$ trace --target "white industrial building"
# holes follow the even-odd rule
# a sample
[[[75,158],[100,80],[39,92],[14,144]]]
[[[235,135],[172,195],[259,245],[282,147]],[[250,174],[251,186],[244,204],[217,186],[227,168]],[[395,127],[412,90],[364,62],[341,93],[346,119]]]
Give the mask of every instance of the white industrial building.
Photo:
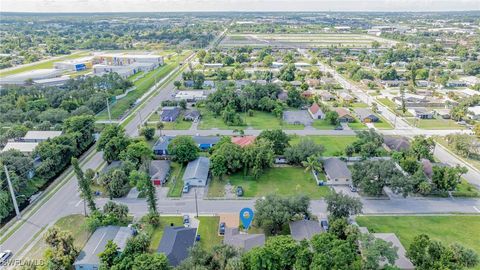
[[[70,76],[66,75],[58,77],[45,79],[33,80],[33,84],[43,86],[59,86],[63,85],[71,79]]]
[[[126,78],[138,72],[147,72],[152,70],[163,64],[163,57],[156,55],[141,55],[119,54],[103,54],[94,56],[93,74],[100,75],[104,73],[114,72],[118,73],[121,77]]]
[[[72,71],[80,71],[84,70],[88,68],[91,68],[92,64],[93,56],[88,56],[90,57],[85,57],[72,60],[69,60],[57,62],[54,63],[54,68],[56,69]]]
[[[36,69],[38,70],[34,70],[20,73],[0,78],[0,84],[3,85],[23,85],[25,84],[27,80],[37,80],[48,79],[57,77],[61,75],[61,71],[60,70],[52,69]]]

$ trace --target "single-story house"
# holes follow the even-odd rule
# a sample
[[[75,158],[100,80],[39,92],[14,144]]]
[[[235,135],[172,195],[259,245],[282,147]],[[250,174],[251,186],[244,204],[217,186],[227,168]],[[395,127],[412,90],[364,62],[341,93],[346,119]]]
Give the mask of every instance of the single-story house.
[[[179,107],[163,107],[161,114],[161,120],[165,122],[172,122],[176,121],[176,120],[180,114],[181,110]]]
[[[172,138],[174,137],[170,136],[161,136],[154,145],[153,147],[153,151],[155,155],[162,156],[167,156],[168,154],[168,146]]]
[[[346,103],[353,102],[355,100],[355,99],[356,98],[351,95],[345,92],[340,92],[338,95],[340,99],[344,102],[348,102]]]
[[[450,109],[436,109],[435,108],[434,113],[444,119],[449,119],[451,118]]]
[[[428,111],[424,108],[413,108],[407,110],[416,117],[420,119],[433,119],[434,117],[433,113]]]
[[[410,148],[410,144],[407,138],[405,137],[385,136],[384,137],[384,144],[389,151],[405,151],[409,149]]]
[[[379,121],[379,117],[371,110],[367,108],[355,108],[354,111],[357,115],[361,121],[361,122],[366,123],[377,122]]]
[[[299,110],[297,111],[284,111],[283,114],[283,120],[289,124],[301,125],[310,126],[313,122],[313,121],[309,114],[306,110]]]
[[[205,68],[219,68],[223,67],[223,63],[205,63],[203,64]]]
[[[316,79],[310,78],[312,79],[307,79],[306,82],[310,87],[314,87],[314,88],[320,85],[321,83],[322,82],[318,79]]]
[[[479,120],[480,118],[480,105],[476,105],[478,106],[467,107],[469,108],[467,110],[470,116],[470,118],[477,120]]]
[[[327,184],[332,185],[347,185],[351,183],[352,177],[351,173],[347,166],[345,162],[337,158],[329,158],[323,161],[323,166],[327,179]]]
[[[163,235],[157,250],[158,253],[164,253],[166,256],[171,266],[177,266],[184,260],[188,257],[189,249],[194,246],[196,235],[197,228],[189,228],[182,226],[175,227],[171,226],[166,226]]]
[[[183,176],[183,180],[185,185],[194,186],[206,186],[209,178],[209,172],[210,162],[209,158],[205,157],[201,157],[189,162],[186,168]]]
[[[433,168],[436,167],[449,167],[450,165],[443,163],[438,162],[432,163],[430,160],[426,159],[422,159],[421,161],[424,174],[426,174],[424,175],[430,179],[431,179],[433,175]]]
[[[335,99],[335,96],[329,92],[327,91],[322,91],[320,94],[320,99],[321,97],[322,101],[330,101]]]
[[[338,120],[341,122],[354,122],[355,120],[355,119],[352,115],[348,109],[344,108],[335,108],[336,113],[337,111],[338,116]]]
[[[411,270],[415,269],[414,265],[412,263],[406,256],[406,251],[405,249],[398,238],[394,233],[373,233],[372,235],[376,238],[381,239],[387,242],[390,242],[394,248],[397,248],[397,253],[398,257],[395,261],[394,266],[395,266],[400,269],[405,270]],[[385,262],[382,263],[385,264]]]
[[[1,151],[2,153],[10,150],[13,149],[17,150],[21,152],[26,155],[29,155],[33,153],[36,147],[39,143],[37,142],[7,142],[7,143]]]
[[[192,137],[194,141],[201,150],[207,150],[209,149],[219,142],[221,138],[217,136],[194,136]]]
[[[398,87],[406,82],[399,80],[398,80],[383,80],[382,79],[381,84],[387,87]]]
[[[108,226],[104,227],[101,227],[95,230],[95,231],[90,237],[88,241],[83,249],[79,254],[76,259],[73,265],[76,270],[94,270],[99,269],[100,264],[100,260],[98,256],[101,252],[103,252],[108,241],[112,241],[118,246],[120,253],[125,248],[127,240],[132,236],[132,229],[127,227],[113,226]]]
[[[288,92],[284,91],[282,91],[277,95],[277,99],[281,100],[282,101],[286,101],[288,98]]]
[[[235,144],[241,146],[239,147],[244,147],[250,145],[255,142],[256,136],[248,135],[246,136],[241,136],[231,137],[231,142]]]
[[[207,95],[206,95],[205,91],[201,90],[185,90],[181,91],[178,91],[176,95],[175,94],[175,99],[180,100],[184,100],[188,102],[195,102],[199,100],[203,100],[206,99]]]
[[[321,109],[319,105],[317,103],[313,103],[309,108],[308,111],[310,115],[313,119],[323,119],[325,118],[325,114],[324,113]]]
[[[200,117],[200,112],[197,110],[189,110],[185,112],[183,120],[184,119],[186,121],[198,121]]]
[[[149,175],[153,184],[153,185],[158,186],[165,184],[169,175],[170,171],[170,161],[166,160],[152,160],[151,162],[150,160],[149,171]]]
[[[265,243],[265,234],[252,234],[240,233],[238,228],[234,228],[226,227],[224,237],[223,243],[231,246],[235,247],[244,251],[248,251],[255,247],[263,246]]]
[[[62,133],[62,131],[28,131],[25,135],[21,140],[21,141],[26,142],[40,142],[45,141],[48,139],[54,138],[60,136]]]
[[[300,220],[298,221],[290,222],[289,225],[292,238],[296,240],[296,241],[309,240],[315,235],[320,233],[323,232],[323,231],[319,223],[319,221],[313,220]]]
[[[435,84],[427,80],[416,80],[416,85],[419,87],[428,87],[433,85]]]

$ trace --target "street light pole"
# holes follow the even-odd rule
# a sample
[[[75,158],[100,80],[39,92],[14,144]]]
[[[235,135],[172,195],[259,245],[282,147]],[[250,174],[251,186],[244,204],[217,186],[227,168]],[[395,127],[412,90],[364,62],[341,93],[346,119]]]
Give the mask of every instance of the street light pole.
[[[21,215],[18,206],[17,201],[15,196],[14,191],[10,178],[7,166],[5,165],[4,164],[4,169],[6,174],[7,182],[9,187],[9,191],[10,191],[13,203],[17,218],[19,220],[21,219]]]

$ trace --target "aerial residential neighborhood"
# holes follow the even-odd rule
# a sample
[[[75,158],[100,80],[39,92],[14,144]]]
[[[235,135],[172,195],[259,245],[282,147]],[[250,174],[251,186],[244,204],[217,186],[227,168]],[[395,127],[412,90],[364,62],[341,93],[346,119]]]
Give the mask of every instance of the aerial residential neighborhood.
[[[456,4],[449,0],[435,8],[420,0],[419,11],[410,3],[398,3],[400,10],[380,5],[384,0],[364,1],[371,6],[329,2],[327,10],[312,2],[310,11],[291,11],[293,1],[260,0],[245,9],[246,3],[217,1],[218,12],[207,12],[189,0],[169,3],[183,12],[157,12],[158,0],[133,5],[120,1],[109,11],[90,0],[76,1],[79,13],[54,1],[39,0],[34,11],[28,3],[17,4],[7,0],[0,11],[0,269],[135,269],[281,270],[286,269],[410,269],[435,270],[480,269],[480,6],[469,0]],[[265,8],[275,2],[282,13]],[[139,6],[149,7],[138,13]]]

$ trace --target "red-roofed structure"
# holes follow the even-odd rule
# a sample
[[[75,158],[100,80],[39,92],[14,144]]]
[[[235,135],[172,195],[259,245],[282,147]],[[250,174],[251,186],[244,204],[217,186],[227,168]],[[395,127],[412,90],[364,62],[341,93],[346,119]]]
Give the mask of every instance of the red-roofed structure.
[[[232,137],[231,139],[232,143],[233,143],[240,146],[240,147],[244,147],[247,146],[251,144],[255,141],[256,137],[257,136],[242,136],[240,137]]]

